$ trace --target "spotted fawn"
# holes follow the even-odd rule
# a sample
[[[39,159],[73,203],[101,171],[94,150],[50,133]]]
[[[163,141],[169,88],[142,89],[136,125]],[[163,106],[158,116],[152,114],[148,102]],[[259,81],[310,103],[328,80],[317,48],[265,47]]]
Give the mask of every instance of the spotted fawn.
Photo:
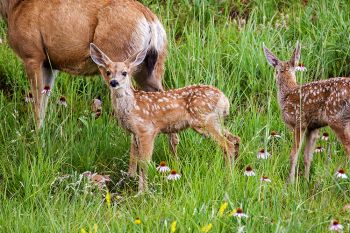
[[[263,45],[263,49],[268,63],[276,69],[276,81],[278,92],[278,99],[283,119],[289,128],[293,131],[294,141],[290,156],[290,167],[289,182],[294,182],[297,159],[298,153],[301,148],[301,139],[305,134],[306,147],[305,145],[304,156],[305,176],[307,180],[309,179],[310,167],[312,161],[313,153],[320,128],[328,126],[332,129],[345,148],[348,155],[350,155],[350,79],[341,77],[312,82],[302,85],[297,85],[295,73],[300,57],[301,43],[297,42],[296,47],[289,61],[281,61],[274,55]]]
[[[130,176],[136,176],[137,166],[139,169],[139,190],[143,191],[147,189],[147,166],[151,159],[154,145],[154,140],[159,133],[175,133],[187,128],[191,128],[202,134],[210,136],[220,145],[225,154],[225,161],[230,167],[232,164],[233,156],[237,156],[240,141],[239,137],[232,135],[223,125],[223,120],[229,113],[229,102],[226,96],[219,90],[211,86],[200,85],[159,92],[146,92],[132,89],[131,76],[136,68],[145,58],[147,49],[142,50],[123,62],[112,62],[96,45],[90,44],[90,54],[94,62],[105,70],[109,80],[109,85],[111,92],[112,104],[120,125],[126,130],[132,134],[130,155],[129,172]]]

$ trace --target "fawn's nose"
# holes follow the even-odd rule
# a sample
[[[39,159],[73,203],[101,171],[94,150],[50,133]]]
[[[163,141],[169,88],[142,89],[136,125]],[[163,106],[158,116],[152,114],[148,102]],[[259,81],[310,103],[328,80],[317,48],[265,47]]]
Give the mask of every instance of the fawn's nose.
[[[119,85],[118,81],[114,80],[111,80],[110,82],[110,86],[113,87],[117,87]]]

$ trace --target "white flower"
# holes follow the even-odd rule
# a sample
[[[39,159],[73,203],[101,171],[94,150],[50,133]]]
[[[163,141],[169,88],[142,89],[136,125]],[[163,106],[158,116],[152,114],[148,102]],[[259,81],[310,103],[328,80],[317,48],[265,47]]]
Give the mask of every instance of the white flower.
[[[43,94],[47,94],[45,95],[50,96],[51,92],[51,90],[50,86],[45,86],[41,93]]]
[[[232,216],[240,218],[247,218],[248,216],[248,215],[244,213],[242,208],[237,208],[237,209],[232,211],[229,215]]]
[[[169,172],[170,170],[170,169],[167,165],[166,167],[166,163],[167,162],[163,161],[161,162],[160,162],[159,166],[156,168],[158,172],[162,173]]]
[[[252,167],[251,166],[247,166],[245,170],[244,175],[249,177],[250,176],[255,176],[256,175]]]
[[[322,140],[327,141],[329,140],[329,135],[326,131],[325,134],[324,132],[321,138]]]
[[[340,224],[338,220],[332,220],[329,228],[330,231],[335,231],[339,232],[343,230],[343,228],[344,228],[342,224]]]
[[[61,96],[57,103],[59,105],[63,105],[61,106],[67,107],[67,102],[65,97],[63,96]]]
[[[266,149],[260,149],[257,155],[257,158],[260,159],[268,159],[268,156],[269,158],[271,154],[266,151],[264,150]]]
[[[303,72],[308,70],[306,68],[302,63],[297,66],[295,68],[296,71],[300,71]]]
[[[173,169],[167,177],[168,180],[179,180],[181,177],[181,175],[176,172],[177,171]]]
[[[28,93],[28,94],[25,98],[25,102],[28,103],[34,103],[35,100],[34,99],[32,93]]]
[[[275,138],[281,138],[281,135],[276,132],[277,131],[272,131],[269,136],[268,139]]]
[[[316,147],[314,152],[316,153],[320,153],[324,151],[324,148],[321,146],[317,146],[319,147]]]
[[[340,169],[335,173],[335,177],[337,178],[344,179],[348,179],[348,176],[344,173],[346,173],[344,169]]]
[[[269,182],[270,184],[271,181],[272,180],[267,177],[269,176],[262,176],[260,180],[263,182]]]

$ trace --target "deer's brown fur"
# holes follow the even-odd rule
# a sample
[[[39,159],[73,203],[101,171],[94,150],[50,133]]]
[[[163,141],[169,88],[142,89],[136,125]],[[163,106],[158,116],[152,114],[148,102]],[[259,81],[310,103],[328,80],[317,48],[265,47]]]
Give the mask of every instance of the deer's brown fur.
[[[348,155],[350,155],[350,79],[342,77],[308,83],[303,85],[298,85],[296,81],[295,69],[298,65],[300,57],[300,45],[298,42],[294,53],[289,61],[281,61],[264,46],[264,52],[269,64],[273,66],[276,70],[276,79],[279,103],[283,119],[289,128],[293,130],[294,136],[294,143],[290,157],[291,168],[289,176],[289,181],[293,182],[295,178],[295,171],[298,152],[301,146],[301,140],[305,133],[306,144],[304,154],[305,177],[309,180],[310,167],[317,137],[319,133],[318,129],[329,125],[344,146]]]
[[[132,141],[130,157],[129,173],[135,176],[138,164],[140,169],[140,175],[139,190],[142,191],[147,188],[146,176],[147,170],[147,164],[151,159],[155,138],[160,133],[175,133],[190,127],[199,133],[211,136],[224,150],[227,164],[231,167],[233,156],[237,156],[240,139],[232,134],[223,127],[223,120],[229,113],[229,102],[226,96],[219,90],[211,86],[200,85],[194,86],[190,86],[178,89],[160,92],[147,92],[134,90],[131,85],[131,75],[135,66],[142,62],[145,56],[146,49],[135,55],[123,62],[114,62],[105,55],[102,51],[92,44],[91,47],[91,55],[93,59],[99,66],[104,68],[110,84],[112,104],[119,122],[123,128],[132,134]]]
[[[44,119],[48,98],[47,94],[42,96],[41,92],[46,85],[52,87],[58,69],[72,74],[87,75],[97,74],[98,68],[91,60],[89,54],[89,44],[93,42],[103,49],[110,58],[117,60],[124,60],[132,54],[144,47],[146,36],[151,32],[151,44],[145,62],[140,65],[140,69],[135,74],[135,78],[143,89],[149,91],[163,90],[161,82],[166,54],[167,46],[166,34],[157,17],[147,8],[135,0],[10,0],[0,0],[0,14],[6,21],[8,25],[8,40],[10,45],[23,61],[30,83],[35,102],[34,107],[37,126],[41,127]]]

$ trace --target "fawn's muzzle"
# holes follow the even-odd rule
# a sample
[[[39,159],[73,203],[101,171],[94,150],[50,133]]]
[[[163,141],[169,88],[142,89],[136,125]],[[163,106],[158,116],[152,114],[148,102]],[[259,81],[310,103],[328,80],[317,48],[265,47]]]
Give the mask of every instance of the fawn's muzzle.
[[[113,87],[117,87],[119,85],[118,81],[114,80],[111,80],[110,82],[110,86]]]

